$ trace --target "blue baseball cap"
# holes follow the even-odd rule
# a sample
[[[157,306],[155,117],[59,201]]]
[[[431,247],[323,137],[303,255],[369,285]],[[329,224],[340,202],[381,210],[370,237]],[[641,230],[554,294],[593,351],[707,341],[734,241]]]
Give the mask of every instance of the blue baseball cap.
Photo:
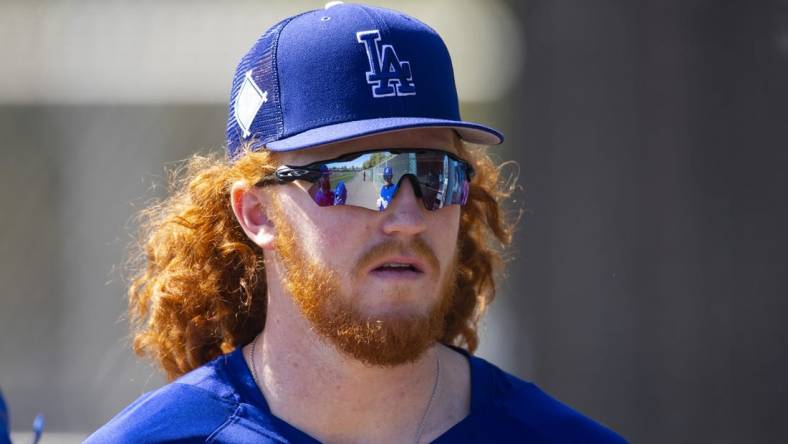
[[[461,120],[451,60],[446,46],[435,30],[420,21],[396,11],[366,5],[329,2],[324,9],[310,11],[282,20],[266,31],[239,62],[232,85],[226,136],[228,156],[232,160],[239,155],[244,144],[249,142],[254,150],[289,151],[370,135],[411,128],[446,127],[454,129],[462,139],[478,144],[495,145],[504,141],[499,131],[480,124]]]

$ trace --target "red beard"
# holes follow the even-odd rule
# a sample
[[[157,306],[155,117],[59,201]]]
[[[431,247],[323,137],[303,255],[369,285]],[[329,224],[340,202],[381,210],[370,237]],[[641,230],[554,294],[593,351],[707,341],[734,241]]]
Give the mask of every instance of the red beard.
[[[417,315],[385,314],[370,316],[361,313],[353,302],[356,298],[343,294],[338,286],[335,271],[313,261],[306,255],[282,209],[276,202],[272,217],[277,231],[276,248],[285,270],[283,283],[299,307],[303,315],[320,335],[342,352],[367,364],[379,366],[392,366],[415,361],[444,334],[445,318],[450,309],[456,283],[456,255],[442,278],[439,298],[426,313]],[[421,238],[416,238],[408,244],[391,240],[375,246],[363,254],[356,262],[355,270],[362,270],[386,255],[406,253],[420,257],[436,273],[440,272],[439,262],[435,254]],[[354,274],[353,280],[357,281],[363,277]]]

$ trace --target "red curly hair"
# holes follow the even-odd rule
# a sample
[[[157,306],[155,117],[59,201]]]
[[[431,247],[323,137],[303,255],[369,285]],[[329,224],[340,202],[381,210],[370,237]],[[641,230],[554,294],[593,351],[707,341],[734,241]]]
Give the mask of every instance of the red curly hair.
[[[262,250],[247,237],[236,220],[230,205],[230,187],[237,180],[255,183],[263,176],[272,173],[278,165],[276,153],[248,151],[232,164],[219,155],[193,155],[182,168],[172,173],[171,196],[140,212],[141,226],[138,243],[133,247],[129,268],[132,274],[128,291],[129,307],[134,350],[138,355],[152,359],[171,380],[215,358],[251,341],[264,328],[266,317],[266,282]],[[457,153],[472,164],[477,173],[471,184],[468,204],[462,208],[458,244],[457,292],[446,318],[441,341],[475,351],[478,344],[477,322],[495,296],[495,278],[503,263],[502,255],[511,242],[514,221],[505,214],[502,203],[513,191],[515,182],[503,179],[500,168],[490,157],[486,148],[461,142]]]

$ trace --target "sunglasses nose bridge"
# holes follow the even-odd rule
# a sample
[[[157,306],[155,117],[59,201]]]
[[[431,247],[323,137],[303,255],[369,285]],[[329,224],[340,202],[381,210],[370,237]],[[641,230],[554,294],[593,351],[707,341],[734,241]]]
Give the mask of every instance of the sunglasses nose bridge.
[[[409,173],[402,176],[397,183],[397,191],[395,195],[399,193],[401,188],[402,183],[406,180],[410,183],[414,193],[417,198],[421,199],[423,196],[421,186],[419,182],[417,177],[413,174]]]
[[[397,182],[391,182],[396,184],[396,190],[391,198],[391,202],[388,208],[389,210],[394,209],[393,213],[401,214],[397,218],[400,219],[407,214],[413,215],[422,213],[425,209],[429,210],[426,205],[422,197],[421,188],[415,175],[411,174],[406,174],[398,178]],[[412,185],[408,188],[406,184]]]

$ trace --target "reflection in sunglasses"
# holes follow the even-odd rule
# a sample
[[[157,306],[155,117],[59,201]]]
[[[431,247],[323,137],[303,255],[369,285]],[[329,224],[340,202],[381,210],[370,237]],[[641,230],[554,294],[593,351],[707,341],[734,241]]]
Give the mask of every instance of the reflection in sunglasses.
[[[420,197],[426,209],[435,210],[451,204],[465,205],[467,199],[470,179],[474,172],[468,163],[444,151],[432,149],[391,149],[348,154],[332,160],[323,161],[300,167],[281,166],[276,173],[276,180],[281,183],[302,179],[313,183],[307,191],[318,206],[351,205],[381,211],[387,208],[396,194],[403,179],[410,180],[417,197]]]

